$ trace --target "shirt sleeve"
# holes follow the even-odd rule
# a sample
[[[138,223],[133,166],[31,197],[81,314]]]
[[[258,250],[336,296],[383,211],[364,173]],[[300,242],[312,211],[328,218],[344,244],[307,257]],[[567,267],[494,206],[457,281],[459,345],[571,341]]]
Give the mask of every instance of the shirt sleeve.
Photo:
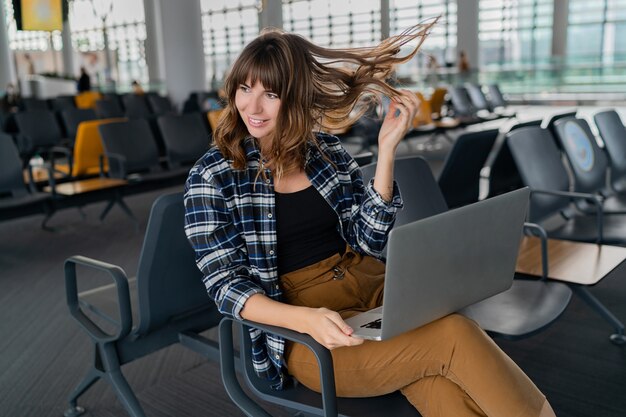
[[[373,179],[364,185],[361,171],[357,163],[338,142],[340,159],[345,162],[351,183],[352,197],[352,205],[349,220],[344,227],[344,235],[350,246],[374,257],[381,258],[390,231],[394,224],[397,211],[403,207],[403,203],[397,184],[394,180],[392,198],[388,203],[373,187]]]
[[[204,276],[203,280],[209,296],[214,300],[220,313],[242,320],[240,313],[248,298],[255,294],[265,292],[251,277],[248,258],[244,240],[233,224],[232,215],[220,190],[194,168],[187,179],[185,190],[185,232],[195,252],[197,265]]]

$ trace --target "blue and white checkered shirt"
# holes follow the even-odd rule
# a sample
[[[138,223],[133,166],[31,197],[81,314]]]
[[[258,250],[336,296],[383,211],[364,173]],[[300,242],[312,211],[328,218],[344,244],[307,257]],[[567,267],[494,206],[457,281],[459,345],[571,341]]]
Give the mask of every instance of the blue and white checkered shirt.
[[[240,313],[247,299],[254,294],[262,293],[275,300],[281,301],[281,291],[277,269],[277,241],[273,179],[269,170],[265,170],[266,178],[257,175],[261,156],[255,140],[249,136],[243,141],[248,164],[245,170],[235,170],[214,145],[191,170],[186,184],[185,201],[185,232],[195,251],[197,265],[204,275],[204,283],[210,296],[222,314],[241,319]],[[385,202],[373,188],[373,181],[364,187],[361,173],[357,164],[344,149],[336,137],[324,134],[317,134],[319,149],[312,143],[308,143],[305,161],[305,171],[313,185],[337,214],[339,231],[349,246],[358,252],[380,258],[397,211],[403,204],[395,182],[392,202]],[[277,382],[276,387],[281,389],[283,382],[283,364],[284,338],[252,329],[251,333],[254,367],[258,375]],[[319,152],[324,152],[328,160]]]

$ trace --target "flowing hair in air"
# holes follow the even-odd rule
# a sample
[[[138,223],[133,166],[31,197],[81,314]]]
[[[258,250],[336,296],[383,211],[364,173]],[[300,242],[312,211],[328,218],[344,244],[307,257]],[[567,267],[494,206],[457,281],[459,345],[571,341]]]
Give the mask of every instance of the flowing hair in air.
[[[318,46],[301,36],[274,29],[265,31],[247,45],[233,65],[225,81],[226,106],[214,134],[214,141],[226,159],[232,160],[233,169],[245,169],[246,159],[242,143],[249,133],[235,106],[235,95],[241,84],[253,85],[259,82],[266,88],[279,96],[281,105],[272,139],[271,149],[263,154],[267,165],[272,167],[275,177],[279,178],[285,173],[304,166],[306,143],[310,140],[317,144],[314,131],[348,127],[362,116],[372,101],[379,102],[382,96],[395,97],[400,92],[384,81],[392,75],[395,66],[413,59],[438,17],[411,27],[399,35],[390,37],[373,47],[333,49]],[[401,48],[410,45],[410,53],[400,56]]]

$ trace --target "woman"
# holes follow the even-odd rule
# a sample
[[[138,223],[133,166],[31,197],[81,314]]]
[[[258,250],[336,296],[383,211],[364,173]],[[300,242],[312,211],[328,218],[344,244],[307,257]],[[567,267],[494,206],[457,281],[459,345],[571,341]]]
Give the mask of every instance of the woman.
[[[373,48],[334,50],[318,47],[296,35],[274,31],[262,34],[244,49],[226,79],[227,106],[214,135],[215,144],[191,170],[186,186],[186,233],[194,248],[208,293],[223,314],[305,332],[332,351],[338,395],[355,397],[379,395],[399,389],[424,416],[554,416],[549,404],[528,378],[474,322],[454,314],[385,342],[364,341],[351,336],[352,331],[342,319],[381,304],[384,264],[379,260],[397,211],[402,205],[400,193],[392,179],[395,150],[410,126],[418,105],[414,94],[392,88],[384,82],[396,64],[412,59],[432,24],[416,27]],[[383,94],[392,99],[378,137],[378,161],[375,179],[364,185],[358,167],[334,136],[313,132],[323,127],[335,127],[351,123],[367,108],[367,101]],[[284,385],[286,371],[311,389],[320,390],[316,359],[303,345],[286,343],[281,337],[252,330],[256,372],[275,381],[278,390]],[[417,40],[409,56],[396,56],[402,46]]]

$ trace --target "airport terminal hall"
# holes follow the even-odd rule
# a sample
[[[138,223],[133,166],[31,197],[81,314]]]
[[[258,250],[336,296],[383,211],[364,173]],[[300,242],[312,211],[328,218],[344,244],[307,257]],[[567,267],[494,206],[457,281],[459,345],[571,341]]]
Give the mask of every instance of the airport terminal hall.
[[[625,417],[626,407],[626,0],[0,0],[0,417]]]

